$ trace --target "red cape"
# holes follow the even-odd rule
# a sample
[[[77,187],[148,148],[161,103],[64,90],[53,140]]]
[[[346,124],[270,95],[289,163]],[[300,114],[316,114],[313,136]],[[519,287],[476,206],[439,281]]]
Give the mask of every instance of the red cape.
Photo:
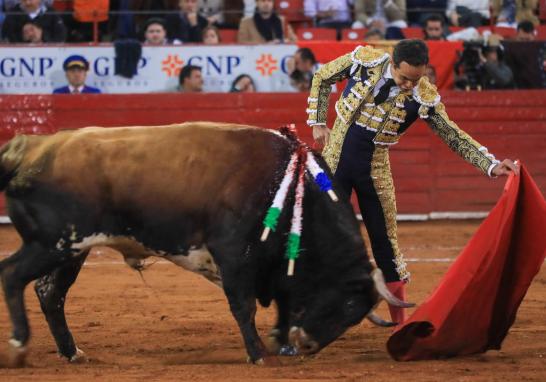
[[[546,203],[540,191],[525,168],[521,166],[521,176],[510,175],[501,198],[442,279],[436,289],[405,323],[398,326],[387,342],[387,350],[395,360],[402,361],[449,357],[484,352],[490,349],[500,349],[502,342],[515,319],[517,310],[533,278],[540,270],[546,255]]]

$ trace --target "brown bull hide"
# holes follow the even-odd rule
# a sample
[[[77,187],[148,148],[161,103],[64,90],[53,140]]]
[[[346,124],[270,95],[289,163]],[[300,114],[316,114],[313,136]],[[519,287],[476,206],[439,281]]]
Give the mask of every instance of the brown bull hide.
[[[60,354],[74,362],[81,360],[84,354],[76,346],[65,321],[64,302],[67,291],[75,280],[92,246],[103,245],[119,250],[134,269],[141,269],[143,258],[158,256],[197,273],[222,286],[243,336],[250,361],[262,363],[267,354],[255,326],[256,298],[265,306],[275,299],[279,315],[274,340],[284,347],[289,341],[289,330],[299,334],[297,345],[307,352],[318,351],[361,320],[377,302],[377,294],[370,274],[371,268],[354,214],[348,201],[333,202],[308,177],[305,183],[301,247],[294,277],[286,277],[285,245],[291,217],[290,207],[281,214],[276,232],[263,244],[259,239],[263,220],[297,142],[274,131],[245,126],[201,122],[156,127],[88,128],[43,136],[18,136],[0,149],[0,187],[6,191],[9,214],[23,241],[21,248],[10,257],[0,262],[0,275],[14,330],[10,342],[13,365],[21,364],[26,353],[29,332],[22,292],[28,283],[36,279],[35,289]],[[293,196],[288,196],[287,205],[293,203]],[[322,158],[316,157],[325,169]]]

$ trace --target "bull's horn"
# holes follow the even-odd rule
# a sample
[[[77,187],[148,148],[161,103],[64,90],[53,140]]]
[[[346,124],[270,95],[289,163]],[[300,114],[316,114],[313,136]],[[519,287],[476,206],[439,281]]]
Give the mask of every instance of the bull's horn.
[[[386,321],[376,314],[372,312],[370,312],[366,317],[369,321],[378,326],[383,327],[392,327],[397,325],[398,324],[390,321]]]
[[[374,281],[376,289],[380,296],[391,305],[398,307],[405,308],[410,308],[415,306],[415,303],[410,303],[400,300],[391,293],[387,287],[381,270],[377,268],[372,272],[372,277]]]

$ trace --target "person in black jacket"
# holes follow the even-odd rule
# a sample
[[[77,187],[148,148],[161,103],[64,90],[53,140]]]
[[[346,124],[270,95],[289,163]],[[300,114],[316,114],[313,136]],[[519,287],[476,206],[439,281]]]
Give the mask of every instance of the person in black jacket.
[[[514,88],[514,76],[510,67],[504,62],[503,55],[504,51],[501,44],[496,45],[487,45],[482,49],[483,53],[479,55],[482,67],[482,85],[484,89],[509,89]]]
[[[66,39],[67,31],[61,17],[50,7],[44,4],[42,0],[21,0],[14,8],[10,9],[10,13],[7,14],[2,27],[2,36],[10,42],[18,43],[23,42],[23,37],[22,33],[24,25],[31,21],[41,27],[43,31],[42,38],[44,42],[64,42]]]
[[[198,0],[180,0],[180,12],[176,14],[170,14],[167,18],[167,23],[168,39],[175,40],[177,39],[183,42],[202,42],[202,33],[204,28],[208,26],[209,22],[206,18],[198,13]]]

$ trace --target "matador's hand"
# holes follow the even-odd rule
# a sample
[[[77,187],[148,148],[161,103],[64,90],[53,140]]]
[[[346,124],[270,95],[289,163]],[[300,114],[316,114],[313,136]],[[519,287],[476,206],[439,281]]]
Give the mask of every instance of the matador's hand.
[[[519,165],[511,160],[509,159],[505,159],[500,163],[498,164],[492,169],[491,174],[495,176],[505,175],[509,175],[512,171],[516,176],[519,175]]]
[[[313,128],[313,137],[316,143],[321,146],[325,146],[328,142],[329,140],[330,130],[325,126],[327,125],[314,125]]]

